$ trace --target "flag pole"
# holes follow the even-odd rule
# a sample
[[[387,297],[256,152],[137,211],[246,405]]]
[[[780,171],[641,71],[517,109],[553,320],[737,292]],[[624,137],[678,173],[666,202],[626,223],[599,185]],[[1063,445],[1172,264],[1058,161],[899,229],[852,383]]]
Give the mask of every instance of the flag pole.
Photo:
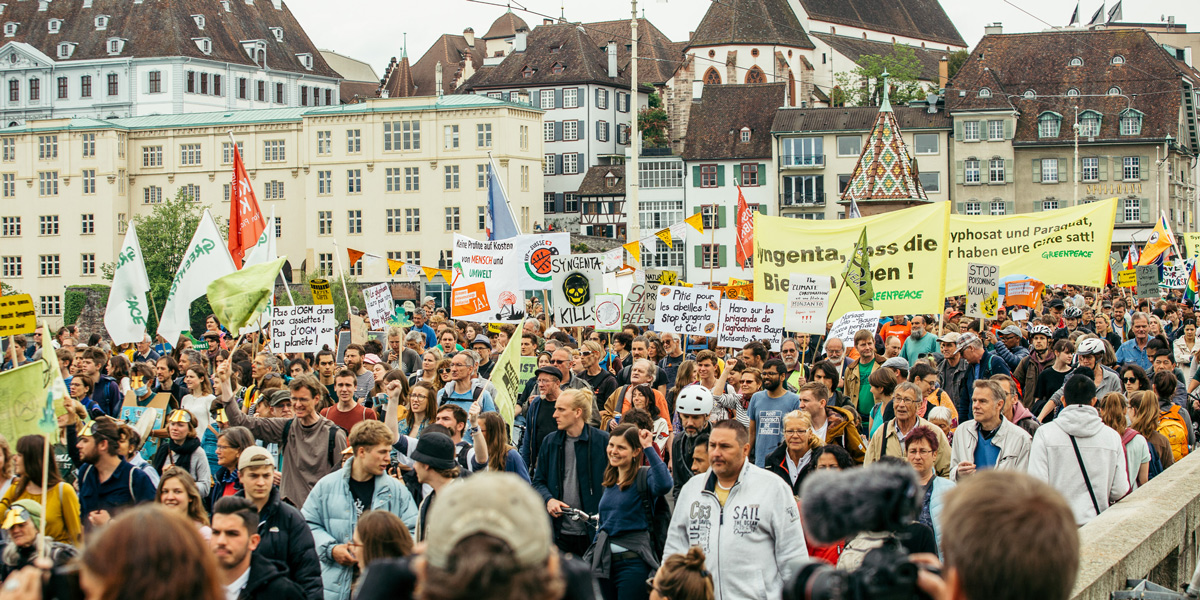
[[[498,168],[492,156],[491,151],[487,152],[492,171],[495,175],[495,179],[499,185],[501,193],[504,199],[505,209],[508,213],[518,233],[523,233],[512,209],[508,194],[503,182],[500,178]],[[495,219],[493,215],[492,221],[493,229],[495,226]]]
[[[345,278],[346,278],[345,273],[340,258],[340,249],[339,249],[335,239],[333,242],[335,249],[335,258],[337,261],[340,277],[347,305],[347,319],[349,320],[351,312],[351,305]]]

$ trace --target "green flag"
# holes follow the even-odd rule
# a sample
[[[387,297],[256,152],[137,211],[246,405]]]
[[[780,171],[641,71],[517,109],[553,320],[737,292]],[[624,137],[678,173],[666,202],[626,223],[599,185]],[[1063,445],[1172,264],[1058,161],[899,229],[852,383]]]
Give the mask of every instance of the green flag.
[[[865,310],[873,309],[873,285],[870,275],[870,271],[866,227],[861,232],[860,238],[854,249],[852,256],[848,261],[842,275],[844,282],[856,295],[860,306]]]
[[[286,258],[282,257],[272,261],[247,267],[214,280],[207,285],[207,297],[215,315],[220,323],[230,330],[234,336],[238,335],[240,330],[258,319],[260,314],[265,311],[274,293],[274,283]]]
[[[497,390],[497,395],[494,402],[500,415],[511,427],[514,419],[516,401],[520,394],[522,387],[520,372],[521,368],[521,360],[519,338],[509,342],[498,359],[492,372],[490,380]],[[516,331],[523,331],[523,322],[517,326]]]

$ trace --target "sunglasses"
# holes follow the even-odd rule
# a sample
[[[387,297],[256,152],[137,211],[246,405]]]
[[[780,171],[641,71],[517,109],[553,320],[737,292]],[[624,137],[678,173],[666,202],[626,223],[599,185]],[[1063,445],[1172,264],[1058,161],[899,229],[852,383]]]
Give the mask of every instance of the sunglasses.
[[[438,370],[438,372],[441,374],[445,374],[450,372],[450,369],[448,368],[443,368]]]
[[[581,356],[590,356],[594,353],[592,351],[588,351],[586,350],[581,352]]]
[[[1124,382],[1127,383],[1137,383],[1137,378],[1124,378]]]

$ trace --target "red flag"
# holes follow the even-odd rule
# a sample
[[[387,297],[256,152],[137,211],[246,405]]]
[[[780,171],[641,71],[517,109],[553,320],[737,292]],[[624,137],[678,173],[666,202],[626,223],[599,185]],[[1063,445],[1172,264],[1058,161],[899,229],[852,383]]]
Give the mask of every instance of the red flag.
[[[365,254],[364,252],[348,248],[347,250],[349,263],[349,267],[353,268]]]
[[[736,217],[736,260],[739,266],[744,269],[747,262],[753,255],[754,223],[754,217],[744,198],[740,186],[738,186],[738,201]]]
[[[228,248],[237,268],[242,268],[244,254],[256,245],[265,228],[265,223],[258,205],[253,189],[236,145],[233,145],[234,158],[233,177],[231,189],[231,212],[229,222]]]

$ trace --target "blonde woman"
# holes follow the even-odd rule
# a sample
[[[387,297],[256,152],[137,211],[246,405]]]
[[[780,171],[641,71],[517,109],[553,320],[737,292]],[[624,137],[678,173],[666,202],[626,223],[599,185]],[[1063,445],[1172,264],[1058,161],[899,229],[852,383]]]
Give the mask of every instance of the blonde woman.
[[[808,412],[801,410],[793,410],[785,415],[783,419],[784,442],[768,455],[765,464],[766,468],[781,477],[789,486],[796,497],[800,497],[800,487],[805,477],[816,468],[811,458],[813,450],[824,444],[818,436],[813,435],[811,417]]]

